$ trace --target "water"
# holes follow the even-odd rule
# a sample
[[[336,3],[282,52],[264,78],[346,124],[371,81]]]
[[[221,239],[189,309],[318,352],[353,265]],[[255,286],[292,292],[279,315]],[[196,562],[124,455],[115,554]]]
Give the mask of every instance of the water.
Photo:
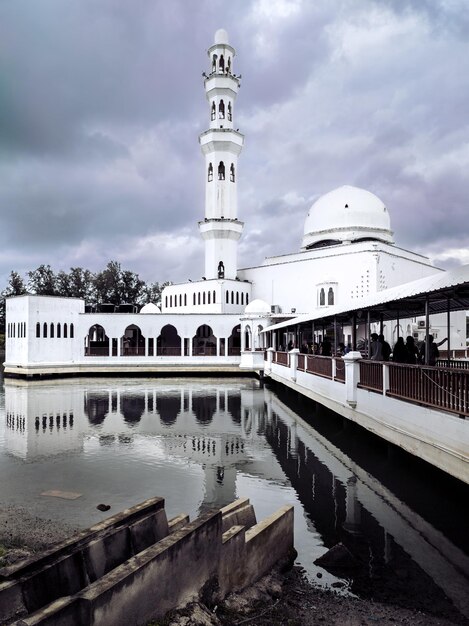
[[[28,382],[6,380],[0,390],[0,502],[28,507],[30,513],[86,527],[106,516],[95,509],[98,503],[110,503],[112,513],[156,495],[164,497],[169,518],[183,512],[194,517],[207,508],[223,506],[241,496],[250,497],[259,520],[287,503],[295,506],[295,541],[299,562],[317,584],[327,587],[333,585],[345,592],[452,616],[456,608],[469,617],[468,581],[469,577],[468,488],[416,462],[325,409],[282,391],[261,387],[258,381],[247,379],[128,379],[111,378]],[[330,572],[314,564],[316,559],[340,542],[347,546],[358,566],[348,572]],[[50,489],[80,494],[76,499],[68,500],[41,495]]]

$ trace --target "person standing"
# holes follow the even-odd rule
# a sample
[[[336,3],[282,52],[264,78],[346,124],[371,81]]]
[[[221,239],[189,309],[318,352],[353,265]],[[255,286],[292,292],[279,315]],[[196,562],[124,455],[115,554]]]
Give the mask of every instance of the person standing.
[[[403,337],[398,337],[397,341],[393,349],[393,362],[400,363],[408,363],[408,351],[404,342]]]
[[[407,336],[406,341],[407,359],[407,363],[412,364],[417,364],[419,357],[419,351],[416,345],[412,336]]]
[[[370,354],[370,359],[376,361],[383,361],[382,349],[382,345],[378,338],[378,333],[371,333]]]
[[[389,361],[391,350],[390,344],[384,339],[384,336],[385,335],[381,334],[378,336],[378,340],[381,344],[382,358],[382,360],[387,361]]]

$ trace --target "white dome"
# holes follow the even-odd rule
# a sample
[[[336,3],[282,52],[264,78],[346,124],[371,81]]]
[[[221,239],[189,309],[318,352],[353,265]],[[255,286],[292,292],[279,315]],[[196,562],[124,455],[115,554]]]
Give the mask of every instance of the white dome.
[[[229,44],[229,40],[227,31],[223,29],[218,29],[215,34],[214,39],[214,44]]]
[[[271,313],[271,309],[270,305],[266,302],[260,299],[255,299],[248,304],[245,309],[245,314],[262,314]]]
[[[156,305],[152,303],[147,303],[149,304],[144,305],[140,311],[140,313],[145,314],[152,314],[161,313],[161,312],[160,308]]]
[[[317,246],[366,239],[373,239],[390,243],[394,243],[389,214],[384,204],[377,196],[366,190],[351,186],[342,186],[320,197],[310,208],[305,223],[302,250]]]

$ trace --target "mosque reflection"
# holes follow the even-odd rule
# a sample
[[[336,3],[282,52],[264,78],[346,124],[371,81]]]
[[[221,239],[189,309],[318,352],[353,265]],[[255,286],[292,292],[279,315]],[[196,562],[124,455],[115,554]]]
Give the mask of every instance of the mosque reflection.
[[[206,385],[188,380],[178,384],[152,383],[119,386],[98,384],[42,385],[8,382],[5,386],[5,441],[7,452],[29,461],[41,456],[82,451],[85,439],[95,435],[102,450],[132,446],[137,436],[147,438],[151,445],[158,443],[168,462],[175,459],[191,461],[202,469],[205,496],[201,508],[223,506],[237,497],[237,480],[242,474],[284,489],[286,484],[297,501],[297,526],[305,519],[303,532],[321,536],[317,556],[338,544],[345,546],[350,558],[346,571],[325,566],[334,575],[346,580],[352,591],[386,600],[386,591],[392,588],[393,602],[398,597],[403,605],[418,592],[423,580],[428,588],[428,610],[447,603],[447,595],[464,613],[469,614],[468,600],[454,589],[467,588],[469,577],[469,560],[465,551],[456,547],[432,526],[431,520],[422,518],[371,474],[324,436],[303,421],[269,389],[250,383]],[[347,437],[347,424],[340,420],[331,420],[329,428],[335,428],[334,437]]]

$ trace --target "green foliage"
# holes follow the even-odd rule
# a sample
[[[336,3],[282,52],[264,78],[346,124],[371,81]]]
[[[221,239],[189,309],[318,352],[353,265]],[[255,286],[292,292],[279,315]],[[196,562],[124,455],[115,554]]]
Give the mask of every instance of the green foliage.
[[[11,271],[7,287],[1,292],[0,307],[0,332],[4,330],[5,318],[5,298],[26,293],[80,298],[85,300],[87,304],[94,305],[104,303],[111,303],[115,305],[126,304],[133,304],[141,306],[150,302],[160,305],[161,301],[161,292],[170,282],[161,283],[156,282],[147,284],[135,273],[129,270],[123,270],[120,263],[116,261],[110,261],[105,269],[94,274],[90,270],[79,267],[70,268],[69,272],[61,270],[56,274],[49,265],[41,265],[34,270],[27,272],[27,289],[21,276],[15,271]]]

